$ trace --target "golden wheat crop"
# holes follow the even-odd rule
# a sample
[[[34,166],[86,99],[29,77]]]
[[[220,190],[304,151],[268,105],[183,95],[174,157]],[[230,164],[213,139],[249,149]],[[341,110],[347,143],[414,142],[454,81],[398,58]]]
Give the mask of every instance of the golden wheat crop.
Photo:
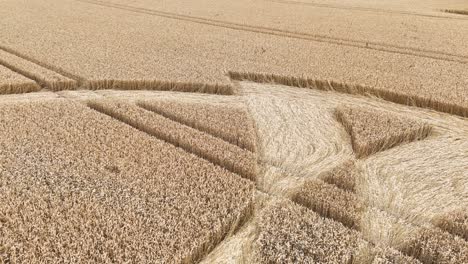
[[[113,117],[130,125],[193,153],[209,160],[216,164],[250,179],[255,179],[256,173],[256,156],[252,153],[229,143],[219,138],[210,135],[157,114],[134,105],[122,102],[102,101],[91,101],[88,105],[94,109]]]
[[[258,261],[262,263],[349,263],[352,259],[352,257],[365,242],[361,238],[359,233],[353,230],[347,228],[340,223],[322,217],[312,211],[288,201],[281,201],[273,204],[262,213],[259,224],[259,237],[254,246],[257,256]]]
[[[458,235],[468,241],[468,212],[463,209],[453,211],[437,218],[433,221],[435,225],[444,230],[454,235]]]
[[[355,161],[349,160],[329,171],[324,173],[319,177],[327,183],[332,184],[340,188],[351,192],[355,192],[356,178],[356,173],[357,173],[355,165]]]
[[[410,238],[406,245],[401,250],[406,254],[414,257],[420,260],[421,262],[431,264],[449,264],[468,263],[468,242],[456,236],[454,236],[437,229],[422,228],[414,238]]]
[[[368,262],[356,262],[356,264],[358,263],[381,264],[421,264],[422,262],[409,256],[407,256],[398,251],[391,248],[381,248],[375,247],[377,248],[373,248],[369,254],[372,260]]]
[[[363,108],[353,108],[347,107],[345,108],[339,108],[336,113],[337,118],[344,126],[347,131],[350,135],[352,144],[357,157],[361,158],[393,147],[406,142],[423,139],[429,135],[431,127],[426,124],[417,121],[383,112],[370,111]]]
[[[30,103],[39,101],[44,100],[51,100],[59,98],[59,97],[56,93],[52,92],[48,92],[42,91],[44,92],[34,93],[13,94],[9,94],[1,95],[0,98],[0,104],[4,104],[6,103],[11,104],[25,102],[30,102]]]
[[[234,92],[231,86],[226,84],[209,84],[200,82],[180,81],[166,81],[147,79],[130,78],[126,80],[110,79],[87,80],[83,85],[85,87],[92,90],[104,89],[127,90],[152,90],[169,91],[192,92],[206,93],[226,95],[232,95]]]
[[[176,245],[173,238],[180,230],[176,228],[169,229],[166,236],[143,236],[141,230],[151,228],[152,219],[160,220],[160,210],[140,215],[143,208],[153,210],[156,201],[173,205],[195,218],[208,216],[202,209],[192,212],[190,200],[201,201],[185,195],[195,195],[194,185],[189,175],[201,177],[192,170],[173,179],[183,181],[182,186],[173,182],[158,189],[152,179],[159,177],[153,171],[167,171],[164,177],[174,177],[171,168],[179,168],[160,149],[151,147],[153,141],[178,151],[182,157],[190,156],[190,160],[199,158],[172,146],[182,140],[178,138],[169,144],[163,142],[155,131],[169,131],[171,135],[199,133],[222,141],[226,149],[234,147],[256,157],[251,152],[193,128],[193,122],[185,125],[138,106],[138,102],[161,102],[203,105],[205,100],[215,107],[239,107],[239,99],[245,100],[259,131],[258,153],[262,160],[261,180],[256,185],[270,197],[307,197],[323,212],[317,213],[298,204],[292,204],[300,213],[289,215],[285,212],[279,213],[283,205],[271,207],[257,204],[255,211],[265,210],[265,214],[253,214],[254,220],[245,222],[251,211],[253,201],[239,204],[243,209],[225,209],[218,205],[224,216],[234,220],[212,234],[207,243],[192,239],[197,249],[189,253],[188,263],[205,257],[205,262],[228,263],[231,256],[248,263],[288,260],[311,260],[310,256],[317,256],[325,262],[342,258],[353,259],[354,263],[420,263],[413,258],[404,256],[393,249],[404,249],[403,239],[414,238],[419,225],[430,225],[433,218],[464,207],[464,171],[466,142],[464,121],[424,110],[407,108],[369,99],[303,89],[240,83],[241,96],[227,97],[203,94],[143,91],[134,92],[116,91],[75,91],[67,93],[39,93],[1,97],[0,104],[3,116],[0,128],[6,136],[1,144],[6,147],[8,142],[16,142],[0,153],[1,169],[9,183],[0,184],[0,190],[6,186],[21,186],[14,190],[33,189],[34,198],[28,193],[28,200],[39,212],[27,207],[21,213],[34,211],[35,229],[26,239],[41,238],[50,247],[33,252],[38,260],[85,260],[94,255],[101,262],[121,262],[130,256],[140,262],[157,259],[156,253],[147,253],[155,247],[146,246],[146,241]],[[410,113],[435,127],[436,133],[428,139],[395,147],[389,150],[358,161],[354,160],[349,136],[334,116],[335,109],[344,102],[383,108],[387,111]],[[29,250],[12,251],[12,242],[6,242],[0,251],[3,258],[33,259]],[[69,100],[85,101],[94,98],[90,106],[106,105],[114,119],[58,97],[66,95]],[[323,242],[307,234],[346,234],[350,232],[359,236],[359,247],[340,236]],[[18,192],[7,191],[13,208],[3,210],[2,219],[18,219]],[[51,185],[55,193],[84,193],[74,200],[46,199]],[[241,178],[203,160],[206,170],[214,166],[218,177]],[[83,218],[96,220],[91,228],[80,222],[68,223],[81,209]],[[179,225],[184,217],[178,217],[177,211],[170,210],[165,225]],[[142,229],[125,226],[131,235],[115,227],[115,222],[134,223],[136,218]],[[49,214],[57,217],[50,227],[63,226],[55,231],[41,231]],[[181,259],[167,247],[157,252],[162,259]],[[24,241],[13,235],[17,227],[8,222],[7,231],[9,241]],[[324,212],[330,217],[354,226],[362,232],[354,232],[341,223],[319,216]],[[290,231],[295,229],[314,230],[303,223],[318,223],[321,231]],[[68,232],[77,226],[83,230],[84,238]],[[373,208],[355,210],[362,199]],[[233,183],[216,182],[223,186],[222,192],[228,192]],[[23,185],[13,176],[28,173]],[[192,153],[198,146],[193,140],[194,148],[187,143],[183,148]],[[134,248],[139,246],[147,250],[136,257]],[[86,254],[79,252],[77,243],[85,244]],[[153,199],[155,192],[164,193],[164,199]],[[315,188],[304,188],[312,181],[320,182]],[[232,211],[243,212],[241,217],[230,217]],[[71,237],[76,243],[65,245],[63,240]],[[201,227],[189,233],[204,235]],[[102,247],[100,243],[109,237],[113,240]],[[42,171],[49,167],[54,172],[51,176]],[[70,204],[77,206],[69,210],[60,209]],[[218,244],[215,255],[206,256]],[[110,253],[104,257],[94,248]],[[42,175],[47,175],[48,181],[37,180]],[[337,231],[323,231],[338,225]],[[208,172],[204,177],[219,179]],[[70,181],[62,179],[59,175],[67,175]],[[212,142],[197,136],[200,142]],[[85,207],[92,202],[97,205],[92,208]],[[364,244],[374,250],[364,251]],[[135,144],[142,136],[146,141]],[[34,184],[47,187],[38,190]],[[179,195],[187,198],[182,202],[178,199]],[[135,236],[142,241],[134,243]],[[78,177],[72,173],[79,169]],[[232,232],[241,226],[239,233]],[[371,209],[380,213],[369,213]],[[62,211],[70,213],[64,217]]]
[[[450,98],[444,98],[436,93],[431,89],[427,89],[416,91],[419,88],[402,90],[396,89],[391,89],[387,87],[378,87],[356,83],[347,83],[334,80],[309,78],[265,73],[250,73],[229,71],[229,75],[232,79],[240,81],[251,81],[269,84],[276,84],[329,91],[359,95],[363,95],[381,98],[385,100],[405,105],[416,106],[426,108],[430,108],[435,110],[465,117],[468,116],[468,107],[466,104],[466,92],[461,88],[456,91],[452,91]]]
[[[0,263],[213,263],[436,264],[468,263],[468,187],[468,49],[468,18],[448,13],[465,8],[463,0],[328,0],[322,3],[302,0],[176,0],[168,1],[138,0],[111,0],[29,1],[2,0],[0,14]]]
[[[137,104],[144,108],[160,114],[168,118],[221,138],[242,148],[255,152],[256,150],[256,136],[253,122],[245,110],[238,108],[223,106],[216,106],[198,103],[185,103],[174,101],[144,101]]]
[[[6,65],[10,68],[35,81],[47,88],[54,91],[61,90],[68,90],[75,89],[78,85],[76,81],[61,75],[58,73],[45,68],[38,65],[27,60],[21,58],[10,53],[0,49],[0,64]]]
[[[34,81],[27,78],[5,67],[0,64],[0,94],[9,94],[21,92],[29,92],[36,91],[40,90],[40,86],[35,83]]]
[[[374,27],[344,29],[345,33],[336,33],[340,26],[329,28],[345,18],[353,20],[363,15],[340,16],[336,19],[323,18],[331,23],[324,33],[322,20],[314,27],[316,16],[297,6],[287,6],[290,13],[285,15],[295,17],[278,24],[276,18],[267,22],[267,16],[256,16],[244,9],[253,3],[235,4],[234,12],[225,20],[214,17],[203,12],[187,16],[187,6],[201,6],[196,3],[182,5],[175,9],[173,4],[169,12],[159,10],[162,6],[152,2],[126,4],[122,6],[108,1],[73,1],[73,9],[68,1],[44,8],[42,0],[31,0],[26,7],[16,1],[8,0],[3,5],[3,16],[8,26],[3,27],[1,48],[15,52],[69,77],[75,76],[89,89],[165,89],[226,90],[233,83],[225,76],[228,71],[241,73],[247,76],[280,76],[287,79],[303,78],[326,84],[338,83],[347,87],[369,87],[365,92],[405,104],[416,104],[462,115],[467,115],[466,70],[467,55],[462,46],[468,39],[460,30],[465,28],[462,21],[454,19],[429,20],[422,18],[402,21],[400,16],[385,16],[386,22],[381,24],[392,37],[382,34],[375,34]],[[407,29],[402,23],[410,23],[418,29],[416,36],[399,41]],[[279,16],[284,16],[285,8],[267,5]],[[358,25],[373,25],[376,16],[372,16]],[[376,41],[376,36],[388,36],[383,39],[390,44]],[[298,13],[302,14],[301,20],[310,22],[298,23]],[[24,19],[23,12],[29,13],[28,20]],[[397,26],[390,32],[388,25]],[[445,39],[452,39],[449,45]],[[232,14],[244,14],[239,17]],[[76,24],[77,19],[83,23]]]
[[[359,229],[359,225],[361,220],[361,216],[364,206],[357,198],[355,194],[319,180],[312,180],[305,183],[302,187],[296,194],[293,200],[298,203],[318,213],[324,217],[327,217],[335,220],[350,228]]]
[[[113,262],[190,263],[198,260],[241,223],[251,213],[254,189],[251,182],[173,146],[81,105],[61,99],[0,104],[0,144],[2,148],[0,155],[0,231],[0,262],[21,263],[93,262],[108,263]]]
[[[140,0],[134,1],[130,4],[127,0],[84,0],[93,3],[101,3],[110,6],[133,9],[150,12],[155,9],[156,13],[177,15],[182,18],[202,18],[208,21],[228,22],[224,24],[252,25],[265,30],[270,29],[276,30],[284,34],[296,32],[300,32],[306,35],[315,35],[323,41],[341,40],[341,44],[347,40],[354,40],[356,46],[360,44],[360,40],[368,40],[368,48],[373,47],[372,44],[385,44],[398,47],[403,46],[416,47],[423,50],[435,50],[453,53],[455,49],[460,53],[466,55],[461,43],[454,41],[457,48],[452,49],[441,39],[450,38],[456,32],[452,25],[462,25],[463,21],[453,21],[449,19],[439,19],[435,21],[423,16],[418,16],[418,12],[414,12],[410,20],[403,10],[416,8],[432,13],[430,9],[440,9],[440,6],[451,7],[450,1],[381,1],[377,2],[356,0],[344,2],[334,0],[321,3],[295,0],[271,0],[266,6],[263,2],[243,0],[235,1],[206,1],[204,6],[197,1],[188,2],[181,0],[176,0],[162,5],[150,0]],[[418,32],[418,38],[403,38],[401,34],[407,31],[406,24]],[[375,34],[376,28],[386,28],[385,34]],[[351,19],[360,26],[353,27],[347,22]],[[268,12],[269,15],[259,15],[259,12]],[[437,31],[439,39],[434,37],[434,31]],[[466,36],[456,36],[460,39],[466,40]],[[370,6],[379,6],[375,9]],[[392,9],[396,9],[392,14]]]
[[[455,208],[462,208],[466,204],[464,187],[466,173],[464,169],[468,157],[466,151],[466,122],[450,116],[438,114],[421,109],[405,107],[376,100],[354,97],[333,93],[294,88],[276,85],[262,85],[254,83],[241,82],[241,91],[257,124],[260,154],[266,164],[260,173],[262,188],[269,193],[287,197],[293,192],[292,198],[298,196],[297,187],[316,177],[324,180],[329,176],[330,182],[337,185],[341,182],[354,182],[355,198],[364,198],[365,203],[376,207],[367,207],[360,215],[359,227],[366,240],[381,246],[399,248],[404,240],[413,236],[418,225],[430,224],[433,215]],[[336,128],[329,119],[333,119],[333,112],[344,103],[360,105],[378,113],[382,110],[398,117],[403,113],[431,126],[436,130],[430,138],[409,144],[398,145],[389,150],[356,162],[356,169],[345,165],[353,161],[352,153],[345,149],[352,144],[349,137],[339,123]],[[346,180],[340,179],[334,172],[347,169],[352,172]],[[332,195],[328,194],[321,200],[331,200]],[[302,166],[304,159],[310,166]],[[412,258],[408,263],[419,263]],[[316,117],[322,118],[314,122]],[[277,162],[278,156],[282,159]]]

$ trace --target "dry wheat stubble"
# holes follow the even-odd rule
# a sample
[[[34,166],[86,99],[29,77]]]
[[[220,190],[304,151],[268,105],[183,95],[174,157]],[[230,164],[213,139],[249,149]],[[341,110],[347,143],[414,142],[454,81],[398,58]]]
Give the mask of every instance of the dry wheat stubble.
[[[0,195],[2,199],[0,206],[0,261],[26,263],[63,262],[128,262],[191,263],[202,257],[250,214],[254,190],[252,183],[191,154],[78,104],[61,99],[31,102],[5,103],[0,104]]]

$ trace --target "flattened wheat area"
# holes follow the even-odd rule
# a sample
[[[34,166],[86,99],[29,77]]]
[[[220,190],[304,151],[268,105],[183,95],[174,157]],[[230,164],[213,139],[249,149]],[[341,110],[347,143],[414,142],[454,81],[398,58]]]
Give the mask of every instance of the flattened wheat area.
[[[468,79],[468,2],[461,0],[347,0],[158,0],[0,0],[0,263],[193,263],[252,264],[272,263],[379,264],[468,264]]]

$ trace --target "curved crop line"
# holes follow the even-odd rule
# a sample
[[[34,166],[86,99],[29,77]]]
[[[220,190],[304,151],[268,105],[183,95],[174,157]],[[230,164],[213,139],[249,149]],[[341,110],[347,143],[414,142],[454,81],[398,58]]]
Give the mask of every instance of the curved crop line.
[[[379,90],[373,87],[356,84],[349,84],[337,82],[329,80],[321,80],[278,75],[261,73],[239,72],[229,71],[228,75],[231,79],[241,81],[246,80],[261,83],[271,83],[304,88],[313,88],[321,90],[340,92],[341,93],[355,94],[367,96],[375,96],[388,101],[404,105],[414,106],[424,108],[428,108],[434,110],[464,117],[468,117],[468,107],[449,102],[444,102],[430,98],[426,98],[422,96],[412,96],[386,90]]]
[[[266,27],[249,25],[231,22],[184,15],[174,13],[142,8],[119,4],[110,3],[102,1],[88,0],[76,0],[76,1],[103,6],[140,13],[184,21],[243,31],[299,39],[333,44],[380,51],[385,52],[401,54],[440,60],[456,62],[465,64],[468,63],[468,56],[460,55],[437,51],[427,50],[416,48],[406,47],[376,42],[371,42],[341,38],[337,38],[323,35],[311,34],[300,32],[296,32]]]
[[[417,16],[424,17],[441,19],[458,20],[468,20],[468,19],[459,17],[454,17],[435,15],[418,13],[414,12],[407,11],[391,10],[375,8],[371,8],[354,6],[344,6],[328,4],[316,3],[303,2],[299,1],[287,0],[262,0],[264,1],[277,3],[284,4],[296,5],[309,6],[324,8],[336,9],[351,10],[367,12],[378,13],[384,13],[404,15],[413,16]],[[448,12],[445,9],[444,12]],[[452,13],[451,11],[447,13]]]

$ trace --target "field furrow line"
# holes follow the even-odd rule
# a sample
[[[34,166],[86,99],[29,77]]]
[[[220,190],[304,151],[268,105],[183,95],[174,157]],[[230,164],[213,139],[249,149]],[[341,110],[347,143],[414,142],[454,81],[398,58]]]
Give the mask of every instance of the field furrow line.
[[[98,79],[94,80],[87,80],[82,84],[86,89],[95,90],[111,89],[122,90],[147,90],[170,91],[213,94],[224,95],[233,95],[234,91],[231,85],[215,84],[192,82],[166,81],[154,79],[129,80],[121,79],[123,80],[109,79]]]
[[[249,117],[246,111],[241,108],[213,106],[207,105],[189,104],[185,104],[163,101],[141,101],[136,104],[147,110],[163,116],[174,121],[193,128],[234,145],[252,152],[256,152],[256,137],[253,122]]]
[[[231,29],[256,33],[273,35],[283,37],[314,41],[346,46],[375,50],[379,51],[427,58],[462,63],[468,63],[468,56],[453,54],[437,51],[427,50],[409,47],[405,47],[374,42],[355,40],[343,38],[337,38],[328,36],[289,31],[266,27],[250,25],[198,17],[184,15],[168,12],[119,4],[110,3],[102,1],[86,0],[76,0],[76,1],[125,10],[140,13],[173,19],[208,25]]]
[[[141,107],[141,108],[154,113],[158,115],[162,116],[170,120],[178,123],[185,126],[190,127],[202,133],[205,133],[209,135],[225,142],[229,144],[237,146],[237,145],[231,142],[230,142],[224,138],[213,133],[203,130],[200,129],[196,126],[191,125],[189,122],[185,122],[184,120],[176,118],[161,111],[159,111],[155,108],[151,107],[148,103],[137,103],[137,106]]]
[[[19,92],[29,92],[38,91],[42,88],[32,79],[26,77],[20,73],[9,68],[5,66],[0,62],[0,94],[4,95],[5,94],[11,94]]]
[[[316,3],[296,1],[290,0],[262,0],[264,1],[283,4],[294,5],[310,6],[314,7],[334,9],[348,10],[368,12],[375,13],[383,13],[403,15],[424,17],[440,19],[459,20],[468,20],[468,19],[459,17],[453,17],[437,15],[419,13],[408,11],[393,10],[374,8],[370,8],[354,6],[344,6],[329,4]]]
[[[17,74],[28,79],[30,79],[36,83],[34,89],[32,85],[31,88],[33,89],[26,89],[29,91],[39,91],[41,88],[41,84],[38,83],[31,75],[24,71],[13,66],[9,64],[4,62],[0,56],[0,65]],[[19,92],[23,92],[24,90],[20,88],[21,86],[22,85],[18,85],[12,84],[8,90],[9,91],[17,92],[15,91],[18,90]],[[6,92],[0,92],[1,94],[8,93]],[[18,89],[15,88],[18,87]]]
[[[0,64],[28,78],[33,80],[43,87],[49,89],[53,91],[64,90],[71,90],[77,88],[77,82],[58,73],[50,70],[28,60],[22,58],[0,49]]]
[[[45,63],[16,51],[0,44],[0,65],[5,67],[36,82],[43,87],[51,89],[52,91],[69,90],[73,90],[79,87],[91,90],[111,89],[128,90],[150,90],[173,91],[227,95],[233,95],[234,91],[231,85],[201,83],[172,81],[163,81],[154,79],[132,80],[117,80],[103,79],[89,80],[85,78],[65,71],[55,66]],[[31,91],[31,88],[27,89],[20,87],[17,89],[9,88],[10,93],[22,93],[26,91]]]
[[[213,137],[205,133],[169,119],[155,113],[131,104],[115,102],[95,101],[91,101],[87,105],[93,109],[104,114],[112,117],[137,129],[191,153],[209,161],[214,164],[220,166],[245,178],[255,181],[257,167],[255,154],[249,152],[218,138]]]
[[[79,86],[83,83],[85,79],[84,78],[68,72],[60,68],[41,61],[16,51],[1,44],[0,45],[0,50],[11,54],[38,66],[42,67],[57,74],[73,80],[77,83],[77,86]]]

